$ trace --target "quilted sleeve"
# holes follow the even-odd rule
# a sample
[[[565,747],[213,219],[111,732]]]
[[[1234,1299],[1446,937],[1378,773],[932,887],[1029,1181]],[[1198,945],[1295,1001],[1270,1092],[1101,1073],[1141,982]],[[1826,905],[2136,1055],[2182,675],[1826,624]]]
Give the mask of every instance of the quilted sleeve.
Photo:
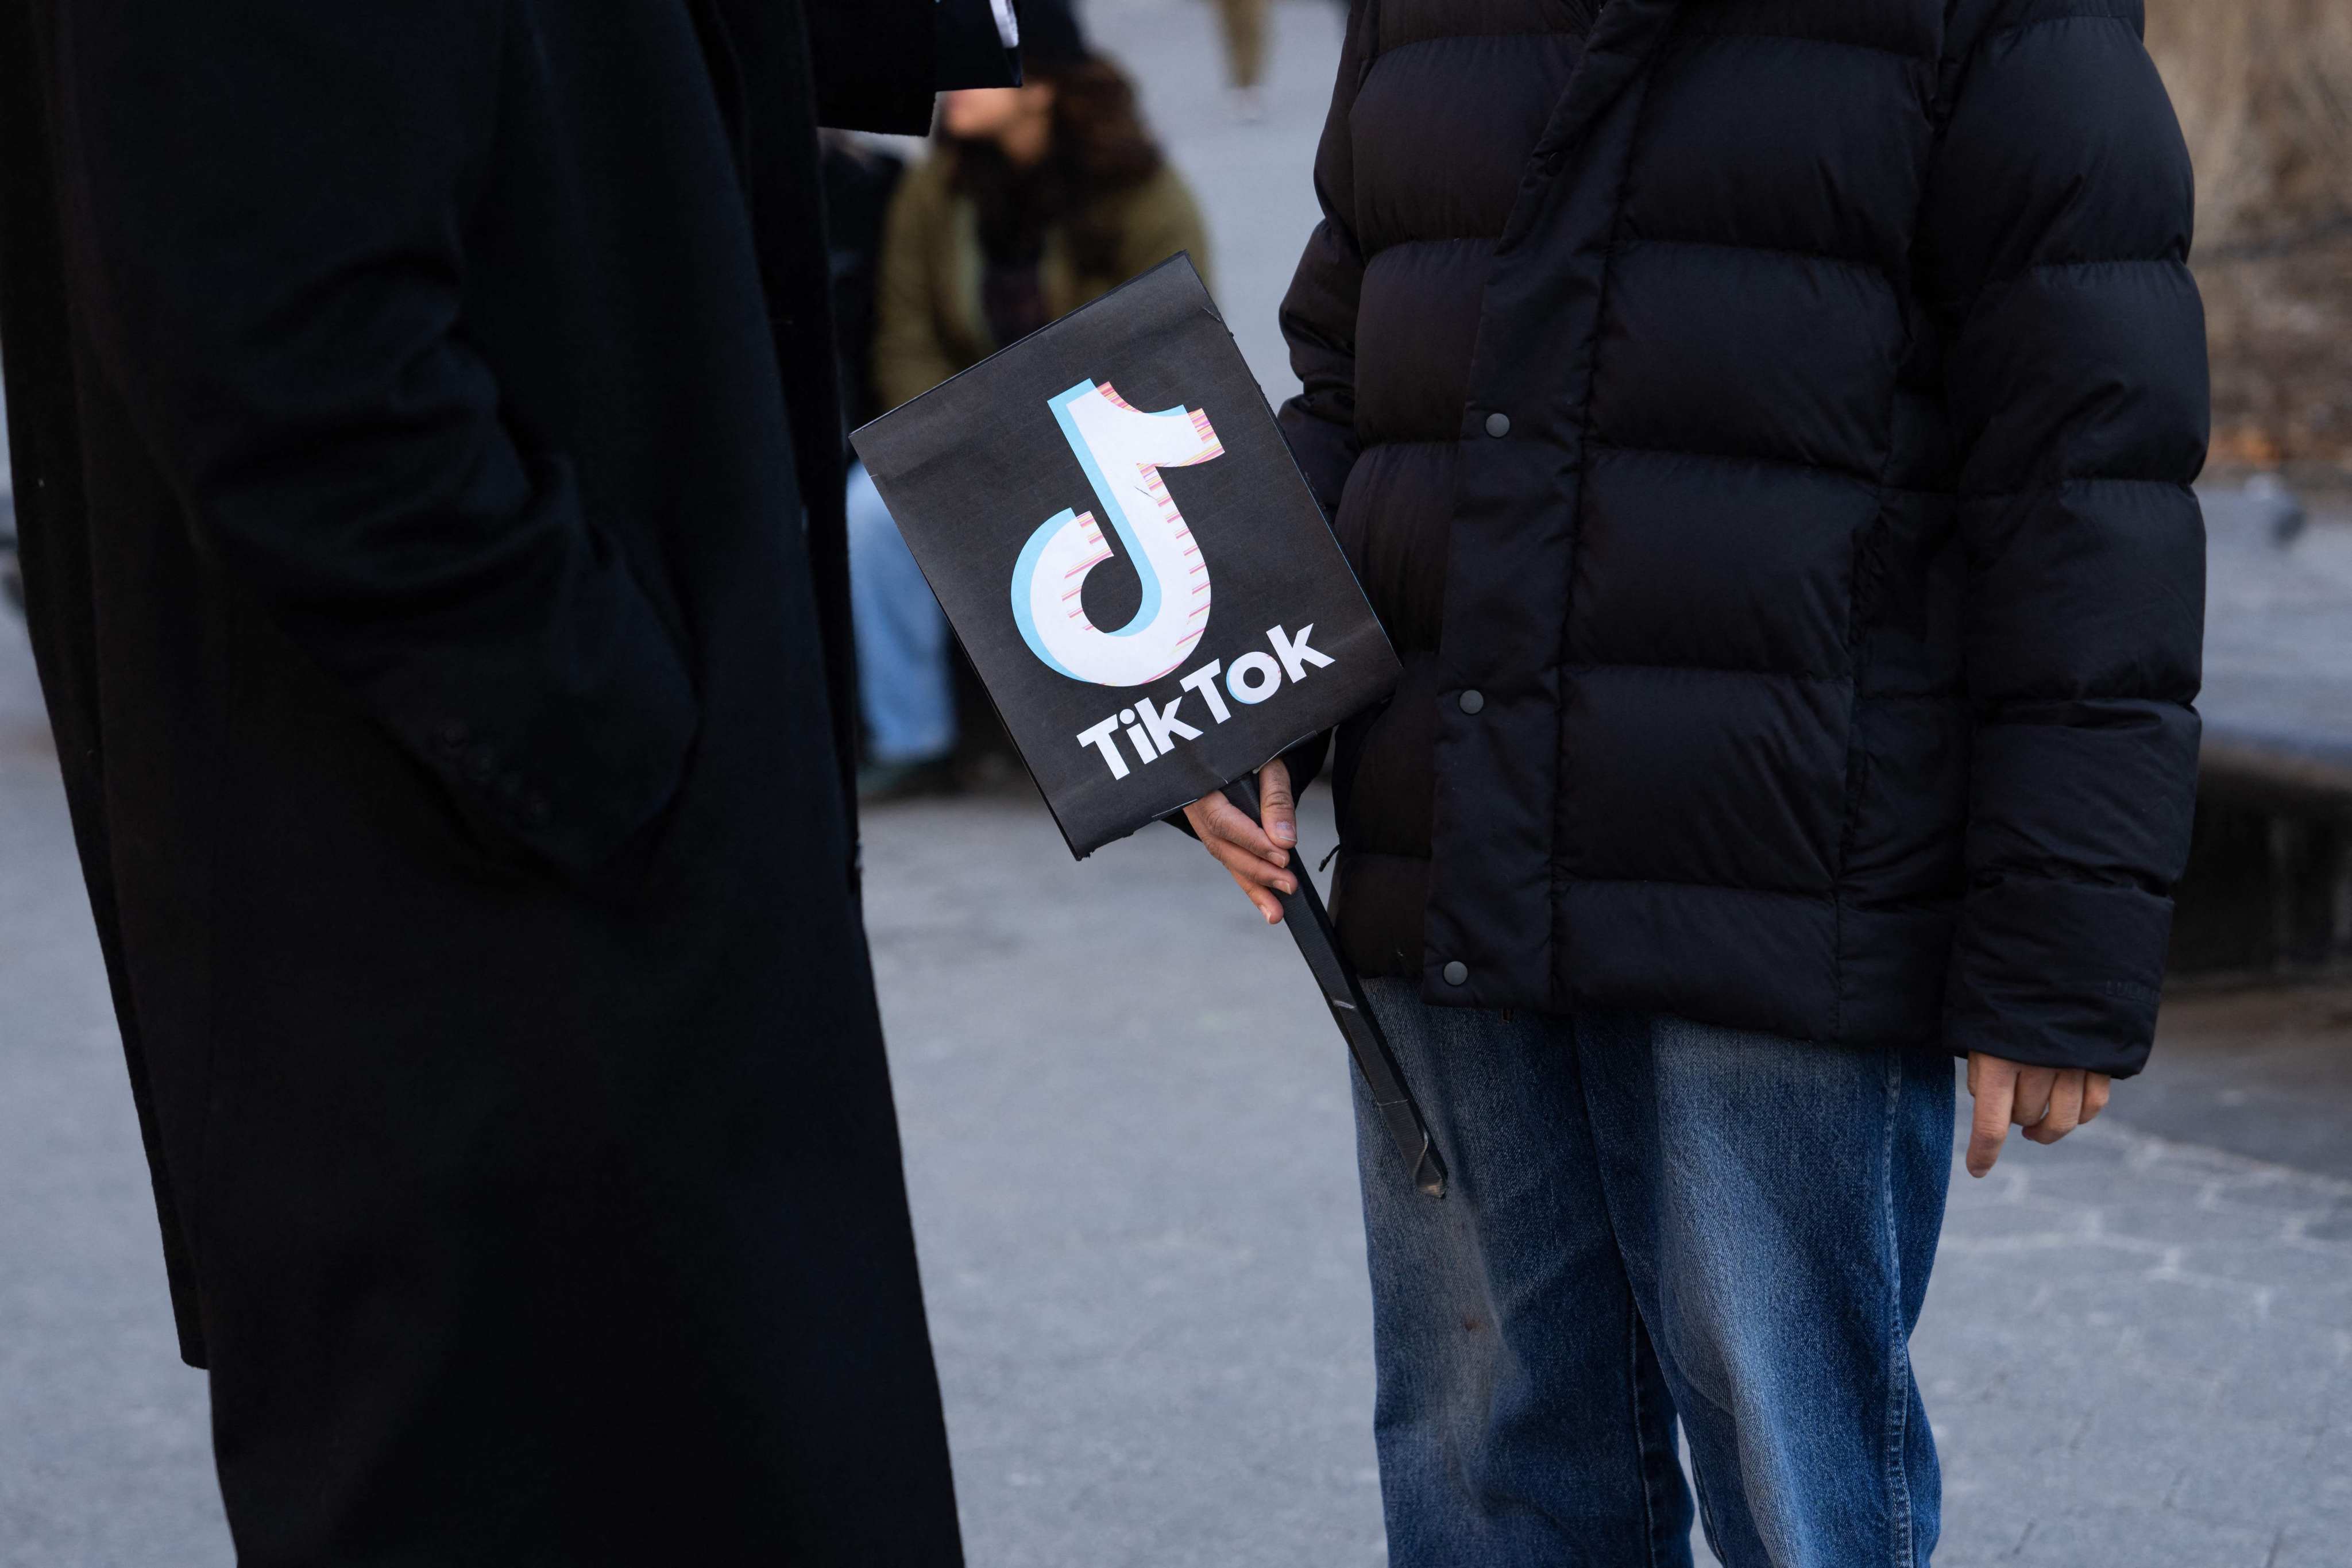
[[[1947,393],[1963,458],[1958,522],[1968,568],[1963,658],[1974,722],[1964,895],[1944,1008],[1948,1045],[2028,1064],[2136,1074],[2149,1054],[2170,928],[2173,886],[2184,868],[2196,786],[2205,560],[2201,511],[2190,486],[2203,465],[2210,426],[2203,309],[2187,265],[2194,199],[2189,158],[2166,91],[2141,43],[2139,0],[2021,0],[2004,5],[1962,62],[1924,226],[1921,267],[1947,325]]]
[[[1363,5],[1352,5],[1348,40],[1339,63],[1337,84],[1315,163],[1314,178],[1323,216],[1308,241],[1280,310],[1280,321],[1303,391],[1281,409],[1281,427],[1326,516],[1336,514],[1344,486],[1358,452],[1355,432],[1355,353],[1357,312],[1364,268],[1354,227],[1354,186],[1350,117],[1362,67]]]

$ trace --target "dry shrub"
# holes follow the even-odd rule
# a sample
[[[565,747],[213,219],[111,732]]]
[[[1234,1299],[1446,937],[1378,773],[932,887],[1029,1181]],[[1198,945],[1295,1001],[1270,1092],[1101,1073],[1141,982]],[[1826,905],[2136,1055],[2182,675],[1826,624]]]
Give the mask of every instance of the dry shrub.
[[[2218,458],[2268,465],[2288,462],[2352,463],[2352,0],[2147,0],[2148,42],[2179,110],[2200,182],[2198,271],[2211,318]]]

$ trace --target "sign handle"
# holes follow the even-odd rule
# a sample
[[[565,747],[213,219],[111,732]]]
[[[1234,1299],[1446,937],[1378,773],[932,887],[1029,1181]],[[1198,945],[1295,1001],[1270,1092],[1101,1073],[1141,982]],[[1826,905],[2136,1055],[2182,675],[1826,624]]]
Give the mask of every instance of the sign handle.
[[[1293,846],[1297,892],[1279,897],[1287,926],[1326,1000],[1374,1102],[1412,1174],[1416,1188],[1431,1198],[1443,1199],[1447,1189],[1447,1171],[1417,1105],[1404,1083],[1400,1066],[1371,1010],[1360,978],[1341,956],[1328,915],[1306,869],[1304,856]],[[1224,786],[1223,795],[1255,822],[1261,821],[1261,805],[1255,774]]]

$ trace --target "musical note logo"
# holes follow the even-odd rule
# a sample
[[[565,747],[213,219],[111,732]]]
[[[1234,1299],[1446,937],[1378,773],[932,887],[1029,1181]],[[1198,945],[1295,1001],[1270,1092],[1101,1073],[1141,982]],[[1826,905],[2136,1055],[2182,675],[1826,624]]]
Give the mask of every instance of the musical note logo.
[[[1046,666],[1073,679],[1121,689],[1149,684],[1178,669],[1207,630],[1213,595],[1207,563],[1161,478],[1160,469],[1207,463],[1225,450],[1204,413],[1181,406],[1154,414],[1133,408],[1108,384],[1088,380],[1047,401],[1123,549],[1141,578],[1142,602],[1129,624],[1114,630],[1094,626],[1083,611],[1082,591],[1088,574],[1113,554],[1094,511],[1064,510],[1037,528],[1022,550],[1012,576],[1013,613],[1027,646]]]

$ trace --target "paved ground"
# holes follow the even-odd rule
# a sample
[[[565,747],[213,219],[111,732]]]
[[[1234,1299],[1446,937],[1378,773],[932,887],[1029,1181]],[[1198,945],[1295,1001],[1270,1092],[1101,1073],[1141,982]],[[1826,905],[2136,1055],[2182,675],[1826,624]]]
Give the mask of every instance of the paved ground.
[[[2352,776],[2352,524],[2339,502],[2314,508],[2314,521],[2283,544],[2272,535],[2276,504],[2255,491],[2208,488],[2206,512],[2211,543],[2203,710],[2209,747],[2221,744],[2327,760],[2338,777]]]
[[[1192,845],[1155,833],[1073,867],[1039,807],[1012,795],[888,810],[871,822],[873,927],[972,1559],[980,1568],[1277,1568],[1378,1562],[1382,1554],[1367,1419],[1371,1381],[1343,1054],[1284,938],[1263,930]],[[1941,1568],[2347,1568],[2352,1552],[2352,988],[2177,998],[2156,1068],[2099,1127],[2053,1152],[2017,1148],[1991,1183],[1960,1184],[1917,1355],[1948,1461],[1949,1527]],[[0,624],[0,1568],[220,1568],[230,1561],[205,1458],[203,1381],[175,1363],[137,1138],[26,657]],[[1270,312],[1306,225],[1298,174],[1331,63],[1331,16],[1319,3],[1285,6],[1270,121],[1234,128],[1213,110],[1205,14],[1196,5],[1096,0],[1097,28],[1152,70],[1147,88],[1217,226],[1223,302],[1262,376],[1280,375]],[[1040,1002],[1037,973],[1089,976]]]

